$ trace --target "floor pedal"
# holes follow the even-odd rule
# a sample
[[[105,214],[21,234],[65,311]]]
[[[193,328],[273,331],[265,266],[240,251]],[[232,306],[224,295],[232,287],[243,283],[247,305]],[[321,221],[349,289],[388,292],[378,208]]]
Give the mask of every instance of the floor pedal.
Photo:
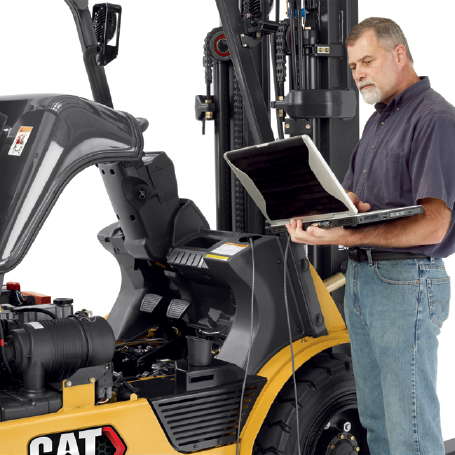
[[[159,295],[153,294],[146,294],[143,299],[141,305],[140,310],[143,312],[152,313],[155,309],[163,297]]]
[[[176,319],[180,319],[185,313],[191,304],[190,302],[180,299],[173,299],[168,307],[166,315],[171,318]]]

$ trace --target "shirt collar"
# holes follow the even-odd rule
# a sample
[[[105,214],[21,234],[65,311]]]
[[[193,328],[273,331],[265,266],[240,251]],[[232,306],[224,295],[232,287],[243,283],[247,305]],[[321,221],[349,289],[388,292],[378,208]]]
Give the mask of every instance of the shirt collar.
[[[378,103],[374,106],[377,111],[381,112],[388,106],[394,107],[401,104],[405,103],[409,100],[412,99],[423,91],[431,87],[430,81],[427,76],[423,76],[418,78],[421,80],[417,82],[408,87],[391,100],[388,105],[382,102]]]

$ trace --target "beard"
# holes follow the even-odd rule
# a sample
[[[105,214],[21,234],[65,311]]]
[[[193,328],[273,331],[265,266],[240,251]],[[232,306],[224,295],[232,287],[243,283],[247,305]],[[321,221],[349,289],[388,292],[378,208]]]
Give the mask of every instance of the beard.
[[[364,100],[367,104],[371,104],[373,105],[380,102],[382,98],[382,94],[380,90],[374,81],[363,81],[358,84],[359,90]],[[369,85],[369,87],[361,90],[365,85]]]

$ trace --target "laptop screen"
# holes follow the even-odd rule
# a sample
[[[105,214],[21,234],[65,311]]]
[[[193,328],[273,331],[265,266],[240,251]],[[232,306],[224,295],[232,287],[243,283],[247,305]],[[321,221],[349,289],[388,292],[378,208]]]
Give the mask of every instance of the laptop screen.
[[[328,213],[346,212],[347,208],[341,201],[330,194],[324,189],[309,165],[309,151],[301,136],[267,144],[263,146],[253,146],[227,153],[232,164],[246,174],[253,182],[265,200],[267,214],[270,220],[282,220],[297,217],[330,214]]]

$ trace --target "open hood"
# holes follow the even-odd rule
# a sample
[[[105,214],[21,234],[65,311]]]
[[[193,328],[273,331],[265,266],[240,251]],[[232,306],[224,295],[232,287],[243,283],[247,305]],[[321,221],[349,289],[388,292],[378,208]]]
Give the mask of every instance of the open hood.
[[[105,107],[92,101],[69,95],[45,95],[0,96],[0,274],[4,274],[15,267],[25,255],[62,190],[73,177],[86,167],[97,163],[140,159],[143,151],[143,138],[139,125],[131,115]]]

